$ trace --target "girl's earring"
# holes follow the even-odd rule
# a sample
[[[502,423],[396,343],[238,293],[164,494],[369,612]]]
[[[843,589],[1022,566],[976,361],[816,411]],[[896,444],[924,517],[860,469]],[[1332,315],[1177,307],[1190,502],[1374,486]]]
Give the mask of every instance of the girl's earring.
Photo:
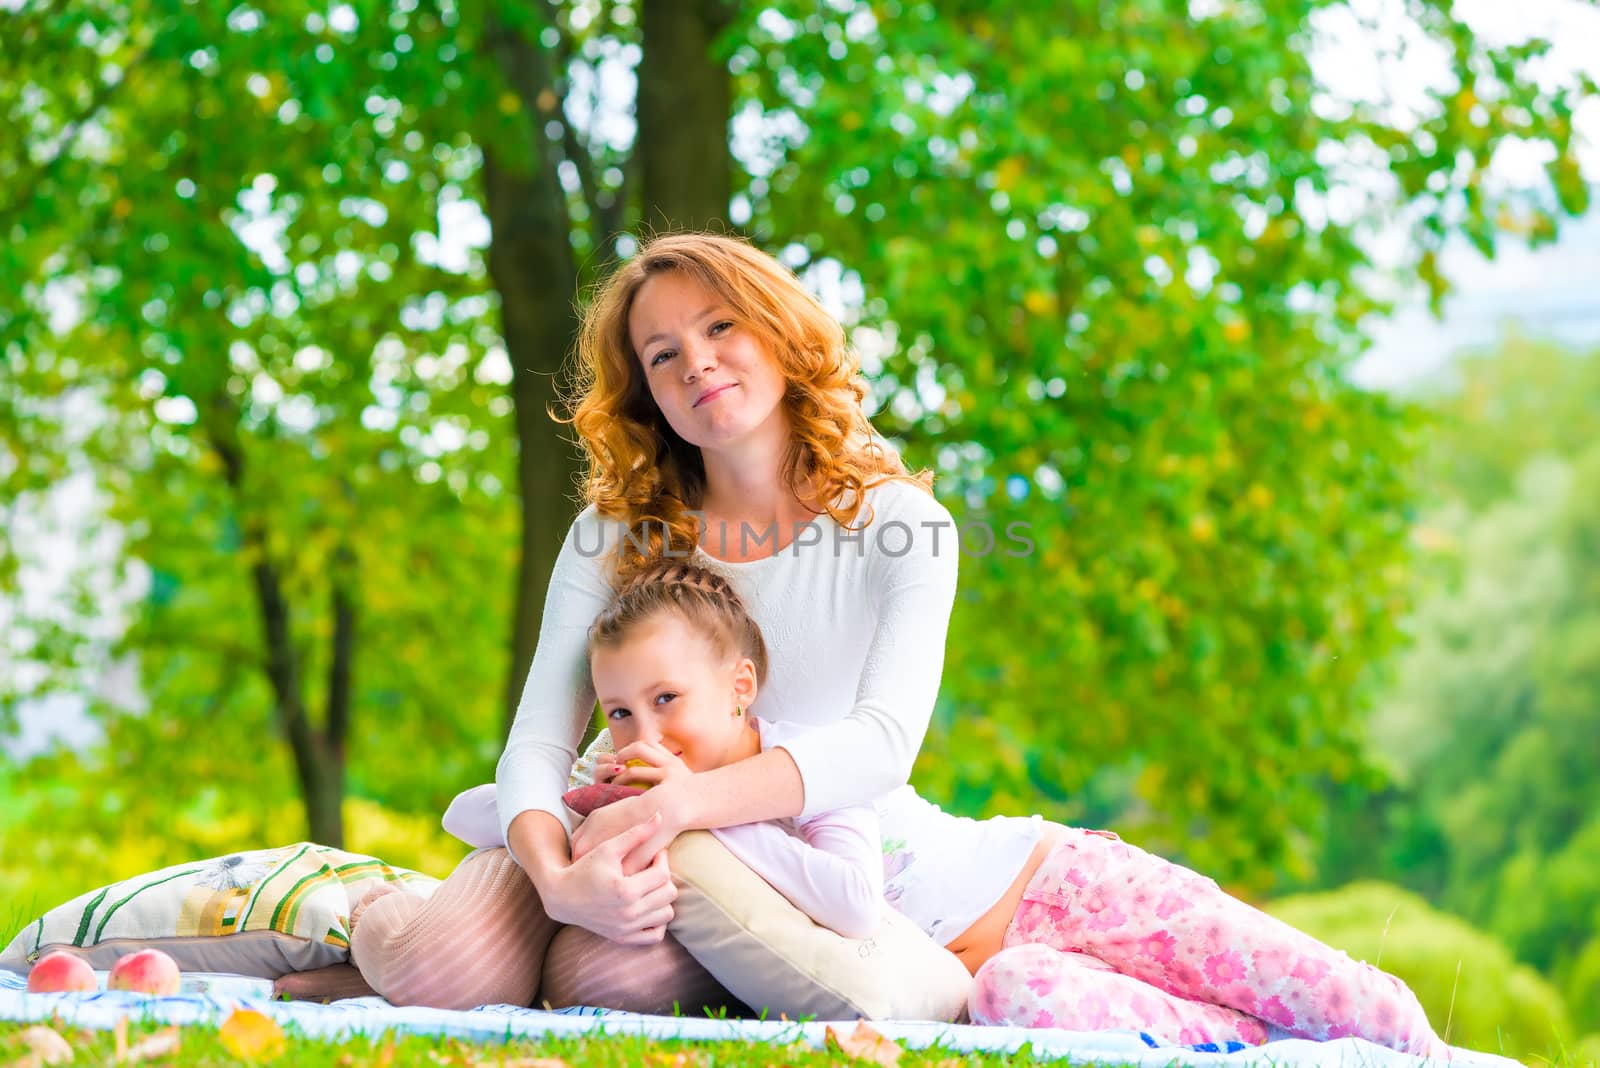
[[[742,706],[736,705],[735,718],[738,718],[742,716]]]

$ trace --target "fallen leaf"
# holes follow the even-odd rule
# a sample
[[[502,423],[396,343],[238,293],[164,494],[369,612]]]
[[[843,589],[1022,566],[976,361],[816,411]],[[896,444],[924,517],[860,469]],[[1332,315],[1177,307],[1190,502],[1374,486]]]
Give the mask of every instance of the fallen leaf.
[[[179,1049],[180,1043],[179,1027],[171,1026],[152,1033],[126,1046],[125,1051],[116,1059],[120,1062],[135,1062],[153,1059],[174,1053]]]
[[[497,1062],[499,1068],[572,1068],[569,1064],[563,1060],[556,1058],[519,1058]]]
[[[374,1068],[390,1068],[395,1058],[395,1049],[393,1043],[386,1043],[379,1051]]]
[[[286,1039],[281,1028],[273,1018],[257,1011],[246,1009],[235,1009],[219,1028],[219,1036],[224,1047],[236,1057],[246,1060],[269,1059],[280,1055],[286,1050]]]
[[[648,1053],[645,1058],[646,1062],[654,1068],[698,1068],[699,1059],[685,1050],[670,1054],[662,1052]]]
[[[74,1050],[67,1040],[54,1030],[45,1026],[32,1026],[23,1030],[19,1036],[30,1052],[30,1060],[41,1065],[54,1065],[68,1062],[74,1058]]]
[[[113,1027],[114,1041],[114,1060],[118,1063],[122,1062],[126,1057],[128,1046],[128,1018],[124,1015],[117,1017]]]
[[[903,1051],[899,1045],[870,1027],[863,1021],[858,1021],[855,1030],[847,1036],[841,1035],[830,1025],[826,1030],[826,1043],[846,1056],[877,1064],[885,1068],[895,1068]]]

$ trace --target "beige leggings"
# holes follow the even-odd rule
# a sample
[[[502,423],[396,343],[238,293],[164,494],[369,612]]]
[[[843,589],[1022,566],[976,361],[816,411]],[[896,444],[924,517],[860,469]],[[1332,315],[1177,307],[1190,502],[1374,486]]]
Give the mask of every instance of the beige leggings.
[[[749,1012],[670,936],[651,946],[620,946],[579,927],[562,927],[546,917],[532,883],[503,847],[472,852],[427,900],[399,891],[368,897],[352,917],[352,967],[343,965],[282,976],[275,985],[275,992],[297,998],[322,999],[380,994],[392,1003],[464,1010],[488,1003],[558,1008],[582,1004],[647,1013],[699,1015],[725,1007],[730,1015]]]

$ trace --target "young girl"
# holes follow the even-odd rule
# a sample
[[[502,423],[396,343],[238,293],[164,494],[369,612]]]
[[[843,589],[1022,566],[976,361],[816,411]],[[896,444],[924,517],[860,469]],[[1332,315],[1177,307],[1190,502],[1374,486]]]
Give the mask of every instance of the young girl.
[[[1321,1039],[1353,1034],[1410,1053],[1435,1056],[1449,1049],[1434,1034],[1414,997],[1398,980],[1332,949],[1223,893],[1214,882],[1121,842],[1114,834],[1006,817],[979,821],[948,815],[904,786],[870,807],[853,806],[796,822],[797,839],[772,822],[713,830],[736,854],[818,922],[848,937],[866,937],[877,923],[880,894],[977,973],[970,1008],[974,1023],[1077,1029],[1141,1028],[1181,1042],[1265,1042],[1273,1025],[1286,1034]],[[596,755],[596,780],[645,787],[728,764],[784,742],[784,732],[748,714],[765,676],[766,650],[759,630],[726,580],[700,565],[668,563],[647,570],[599,616],[590,634],[591,669],[615,751]],[[445,817],[445,828],[475,846],[501,844],[492,785],[461,794]]]
[[[589,633],[590,671],[616,754],[595,775],[601,782],[647,787],[749,758],[795,734],[794,728],[757,720],[749,711],[766,679],[767,651],[760,630],[727,580],[700,566],[666,561],[639,574],[597,618]],[[871,806],[855,804],[799,819],[746,824],[711,830],[736,855],[818,923],[848,938],[867,938],[876,930],[883,906],[883,871],[876,815]],[[482,847],[503,845],[493,784],[458,795],[442,819],[445,829],[469,844]]]

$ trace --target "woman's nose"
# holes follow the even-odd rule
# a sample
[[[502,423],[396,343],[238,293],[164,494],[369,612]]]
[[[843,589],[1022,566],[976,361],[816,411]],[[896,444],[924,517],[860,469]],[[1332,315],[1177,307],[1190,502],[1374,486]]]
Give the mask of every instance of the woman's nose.
[[[685,380],[691,382],[703,377],[716,366],[714,347],[707,341],[700,339],[686,344],[683,351],[683,365],[685,372]]]

